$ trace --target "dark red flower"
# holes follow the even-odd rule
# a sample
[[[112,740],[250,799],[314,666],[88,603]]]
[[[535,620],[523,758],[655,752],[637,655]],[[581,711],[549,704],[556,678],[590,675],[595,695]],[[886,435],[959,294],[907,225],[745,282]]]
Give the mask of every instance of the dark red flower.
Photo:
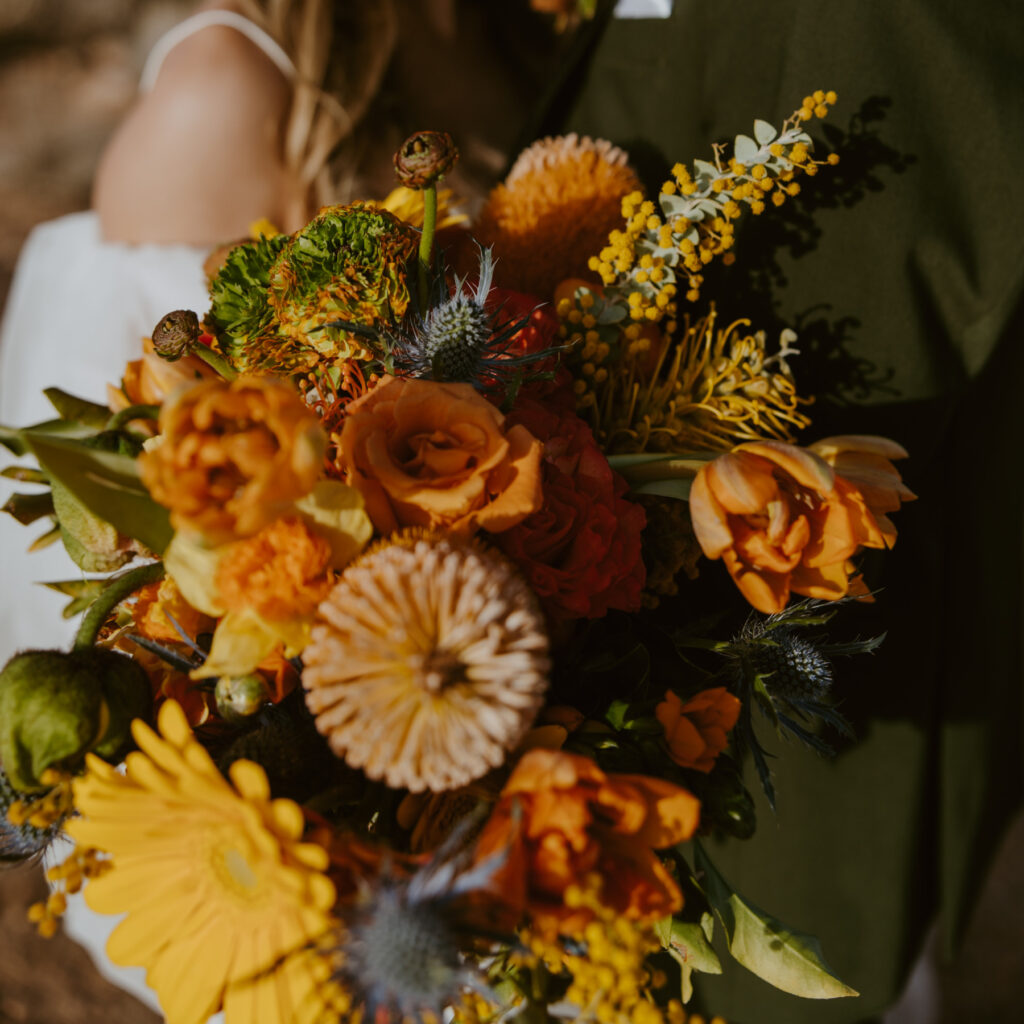
[[[544,444],[542,471],[544,507],[493,539],[505,553],[517,563],[552,619],[599,618],[610,610],[635,611],[640,608],[645,572],[641,556],[641,535],[646,519],[643,507],[624,498],[628,485],[613,471],[588,427],[575,413],[550,402],[521,396],[507,419],[510,424],[522,424]]]

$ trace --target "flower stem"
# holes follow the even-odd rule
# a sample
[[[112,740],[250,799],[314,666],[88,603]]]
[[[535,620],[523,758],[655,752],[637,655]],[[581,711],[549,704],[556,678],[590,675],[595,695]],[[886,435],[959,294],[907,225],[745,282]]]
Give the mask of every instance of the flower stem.
[[[129,406],[112,415],[105,426],[106,430],[116,430],[135,419],[158,419],[161,406],[153,404],[138,404]]]
[[[218,373],[223,378],[228,381],[234,381],[237,377],[237,373],[220,354],[203,344],[196,344],[190,353],[197,356]]]
[[[418,292],[421,314],[426,315],[429,297],[428,276],[431,264],[437,214],[437,195],[436,184],[432,183],[423,190],[423,201],[424,205],[423,224],[419,248],[418,269]]]
[[[93,647],[104,623],[116,605],[140,588],[151,583],[157,582],[163,578],[165,570],[162,562],[152,562],[132,569],[114,579],[111,583],[89,607],[84,616],[73,643],[73,651],[87,650]]]

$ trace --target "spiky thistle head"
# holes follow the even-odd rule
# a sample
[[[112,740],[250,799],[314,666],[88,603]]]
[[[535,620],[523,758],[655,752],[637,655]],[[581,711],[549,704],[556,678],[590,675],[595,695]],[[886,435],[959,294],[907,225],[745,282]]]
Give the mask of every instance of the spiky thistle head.
[[[413,312],[405,327],[387,339],[396,372],[448,382],[467,382],[480,389],[504,383],[526,364],[551,357],[551,350],[526,354],[511,354],[516,336],[529,322],[529,316],[518,319],[503,317],[501,304],[496,307],[492,299],[494,264],[491,249],[480,248],[478,279],[474,288],[467,287],[467,278],[456,277],[454,292],[449,296],[437,296],[426,313]]]
[[[364,1005],[364,1019],[379,1020],[382,1012],[387,1020],[423,1019],[427,1013],[441,1021],[445,1009],[460,1002],[466,988],[495,1000],[481,974],[464,955],[480,930],[471,919],[473,915],[466,897],[484,891],[505,859],[502,855],[493,856],[472,867],[471,835],[480,824],[480,814],[468,814],[428,863],[410,878],[404,879],[387,874],[371,886],[368,882],[345,924],[339,981],[353,993],[354,1001]]]
[[[820,699],[828,693],[833,684],[833,671],[831,663],[818,646],[811,641],[783,628],[772,634],[774,645],[762,644],[757,657],[758,672],[771,673],[765,684],[770,693],[787,699],[802,698]]]

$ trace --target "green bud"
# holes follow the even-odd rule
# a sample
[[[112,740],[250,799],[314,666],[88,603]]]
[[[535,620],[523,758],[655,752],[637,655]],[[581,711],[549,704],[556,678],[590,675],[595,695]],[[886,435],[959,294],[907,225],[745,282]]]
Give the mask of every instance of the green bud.
[[[257,714],[270,698],[270,689],[264,677],[255,672],[244,676],[234,677],[221,676],[216,682],[214,694],[218,714],[228,722],[236,722]]]
[[[130,744],[130,724],[133,718],[146,716],[153,705],[148,677],[139,665],[127,657],[105,649],[93,648],[69,653],[55,650],[27,651],[14,656],[0,673],[0,762],[14,788],[25,793],[44,789],[39,777],[50,767],[77,770],[90,750],[114,764]]]

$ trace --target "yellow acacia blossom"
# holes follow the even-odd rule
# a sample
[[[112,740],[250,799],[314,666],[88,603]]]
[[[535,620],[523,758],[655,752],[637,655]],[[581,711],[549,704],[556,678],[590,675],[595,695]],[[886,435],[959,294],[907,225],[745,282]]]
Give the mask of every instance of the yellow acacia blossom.
[[[113,963],[146,967],[148,984],[155,990],[169,1024],[203,1024],[225,1000],[232,1024],[244,1021],[231,1007],[233,986],[250,987],[254,978],[273,970],[330,928],[335,889],[325,873],[330,858],[322,846],[301,841],[305,823],[301,809],[289,799],[272,800],[264,770],[250,761],[235,761],[229,783],[193,736],[180,706],[168,700],[159,712],[159,735],[139,720],[132,725],[139,751],[128,755],[124,774],[90,754],[85,775],[75,783],[75,804],[81,815],[68,824],[67,831],[76,842],[108,852],[114,867],[85,886],[85,903],[100,913],[127,915],[112,933],[106,948]],[[261,1013],[243,1018],[282,1024],[291,1019],[288,1007],[274,1009],[282,986],[260,986]]]

